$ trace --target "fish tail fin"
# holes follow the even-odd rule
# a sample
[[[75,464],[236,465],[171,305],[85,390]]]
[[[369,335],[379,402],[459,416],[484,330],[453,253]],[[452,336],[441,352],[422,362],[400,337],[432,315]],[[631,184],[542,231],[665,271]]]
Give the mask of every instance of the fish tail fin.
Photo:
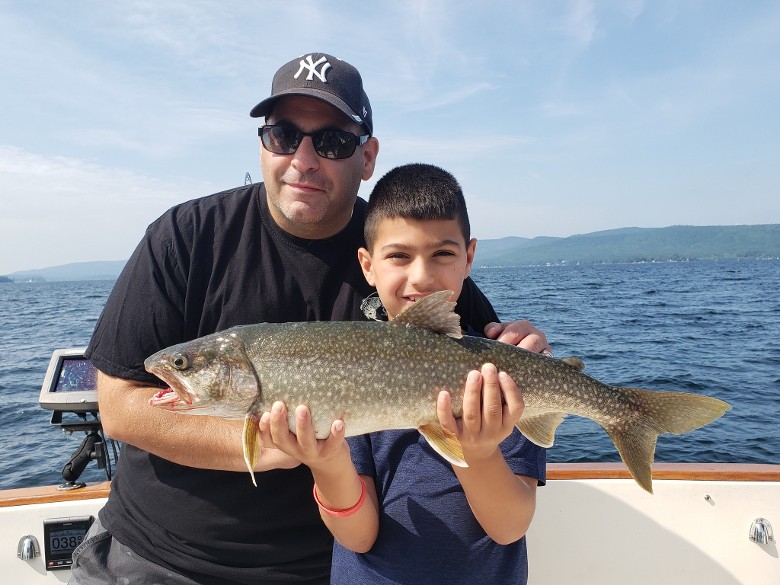
[[[631,398],[633,403],[638,406],[636,416],[627,422],[623,420],[614,424],[601,424],[615,445],[623,461],[639,485],[652,494],[652,467],[658,434],[683,434],[694,430],[712,422],[732,407],[727,403],[712,397],[680,392],[662,392],[631,388],[621,388],[620,391]]]
[[[453,465],[460,467],[467,467],[460,442],[455,435],[447,431],[437,423],[430,423],[417,428],[436,452]]]
[[[244,420],[243,437],[243,453],[245,462],[250,473],[253,484],[257,487],[254,469],[254,465],[258,456],[258,447],[259,447],[257,426],[258,422],[257,417],[251,414],[247,414]],[[262,448],[260,445],[259,453],[262,455]]]

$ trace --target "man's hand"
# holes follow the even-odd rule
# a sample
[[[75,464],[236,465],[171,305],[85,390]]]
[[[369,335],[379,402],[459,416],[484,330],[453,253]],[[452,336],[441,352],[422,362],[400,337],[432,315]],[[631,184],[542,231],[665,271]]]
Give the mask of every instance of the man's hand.
[[[519,320],[506,323],[490,323],[486,325],[484,333],[488,338],[520,347],[534,352],[552,356],[551,348],[547,341],[545,334],[532,325],[529,321],[523,320]]]

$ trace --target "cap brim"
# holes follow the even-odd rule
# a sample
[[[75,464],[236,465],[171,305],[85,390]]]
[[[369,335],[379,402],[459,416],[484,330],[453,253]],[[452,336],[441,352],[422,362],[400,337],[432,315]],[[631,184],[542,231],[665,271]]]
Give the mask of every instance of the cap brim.
[[[336,108],[347,116],[353,122],[365,127],[365,122],[363,118],[355,113],[344,101],[330,93],[321,91],[313,88],[297,88],[281,92],[258,103],[250,112],[251,117],[256,118],[270,115],[278,99],[285,96],[301,95],[302,96],[312,97],[323,101]]]

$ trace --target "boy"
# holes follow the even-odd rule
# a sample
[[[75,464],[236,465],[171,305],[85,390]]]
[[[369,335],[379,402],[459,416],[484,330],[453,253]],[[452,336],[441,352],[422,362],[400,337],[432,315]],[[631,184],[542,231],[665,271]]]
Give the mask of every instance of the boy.
[[[386,431],[344,439],[344,421],[334,421],[330,438],[318,443],[305,431],[310,416],[304,406],[296,409],[298,432],[294,447],[283,442],[287,424],[284,406],[278,403],[261,421],[261,432],[270,432],[278,446],[311,467],[315,482],[314,496],[324,521],[335,537],[331,583],[526,583],[527,561],[524,535],[534,514],[536,485],[545,481],[545,451],[525,439],[513,426],[523,410],[522,396],[510,378],[486,363],[479,376],[473,371],[466,383],[462,419],[455,421],[448,392],[440,393],[436,410],[443,428],[459,437],[469,468],[454,467],[436,454],[416,430]],[[368,283],[376,288],[387,318],[393,319],[404,307],[431,293],[453,289],[452,301],[457,300],[474,259],[476,240],[470,238],[470,227],[462,190],[450,173],[431,165],[413,164],[395,168],[377,182],[369,201],[365,226],[366,248],[359,249],[358,258]]]

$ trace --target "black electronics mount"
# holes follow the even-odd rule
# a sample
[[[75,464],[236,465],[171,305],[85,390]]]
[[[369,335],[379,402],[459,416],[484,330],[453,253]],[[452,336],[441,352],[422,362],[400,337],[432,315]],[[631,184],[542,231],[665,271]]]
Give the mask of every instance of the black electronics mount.
[[[112,459],[107,444],[111,444],[114,463],[118,457],[118,450],[116,442],[105,437],[100,420],[96,386],[97,370],[84,355],[84,347],[54,350],[42,387],[39,399],[41,407],[52,411],[51,424],[61,428],[65,433],[84,432],[85,438],[62,469],[62,476],[65,482],[59,486],[59,490],[71,490],[83,487],[87,484],[78,481],[82,473],[91,461],[96,461],[97,467],[104,470],[109,481],[112,477],[113,471]]]

